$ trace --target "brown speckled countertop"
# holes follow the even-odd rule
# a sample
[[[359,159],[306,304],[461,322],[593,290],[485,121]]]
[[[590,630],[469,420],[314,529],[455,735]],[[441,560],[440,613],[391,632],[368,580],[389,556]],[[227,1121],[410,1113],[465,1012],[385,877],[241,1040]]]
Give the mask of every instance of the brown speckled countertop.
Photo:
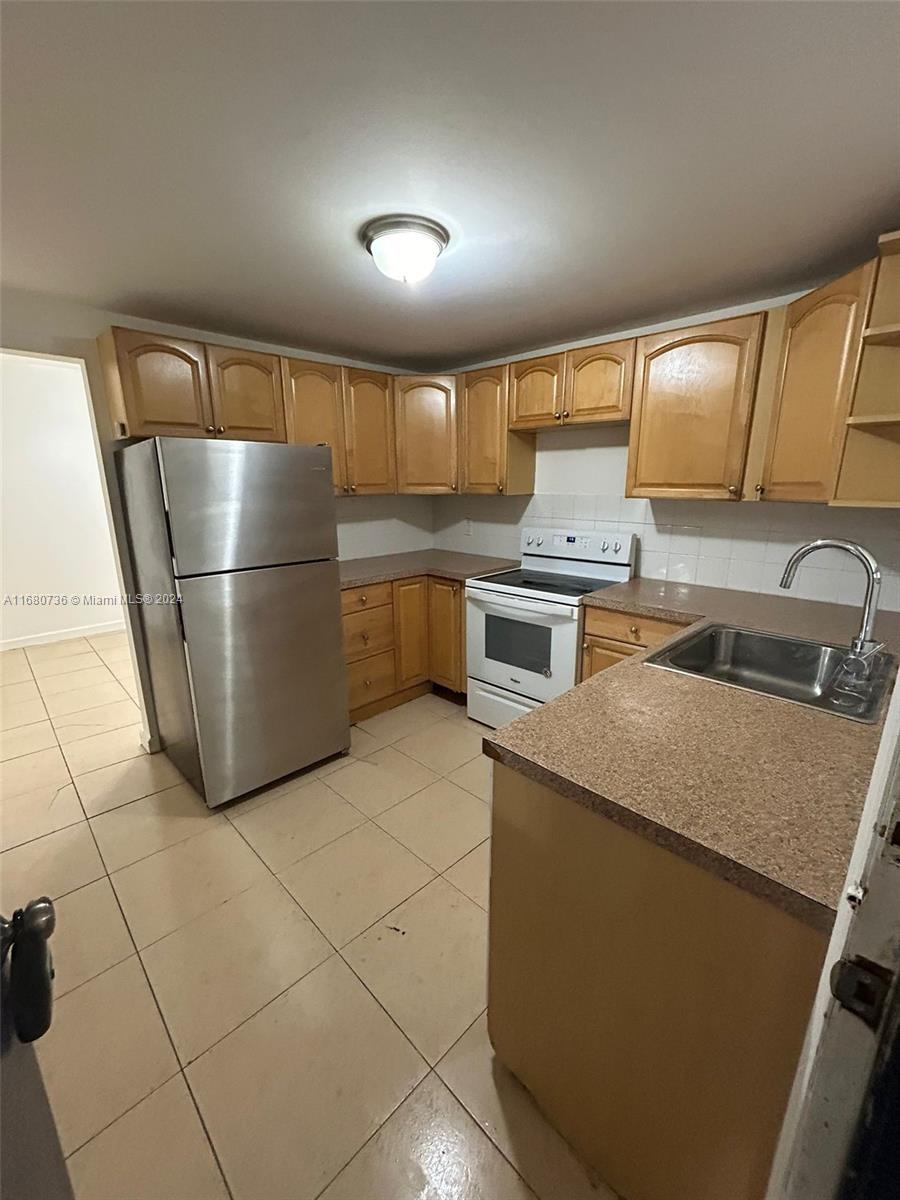
[[[599,674],[485,739],[486,752],[492,757],[783,908],[825,932],[833,922],[883,724],[865,725],[792,703],[646,665],[641,653]],[[673,620],[710,619],[820,640],[846,642],[859,625],[859,610],[842,606],[733,591],[639,579],[588,596],[587,604]],[[875,630],[895,654],[900,648],[900,613],[881,613]]]
[[[364,558],[339,561],[340,583],[342,588],[366,585],[423,575],[432,575],[462,581],[477,575],[518,567],[519,561],[436,549],[419,550]]]

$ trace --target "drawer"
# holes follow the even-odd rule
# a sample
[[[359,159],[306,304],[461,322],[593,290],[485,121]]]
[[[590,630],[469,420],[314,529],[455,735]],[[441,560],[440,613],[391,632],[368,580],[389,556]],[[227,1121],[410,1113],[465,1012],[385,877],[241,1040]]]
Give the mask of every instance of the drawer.
[[[638,646],[650,647],[655,646],[684,628],[693,621],[677,623],[655,618],[590,607],[585,607],[585,617],[584,630],[586,634],[615,640]]]
[[[347,668],[349,695],[349,707],[351,711],[373,701],[381,699],[392,694],[396,689],[394,651],[390,650],[348,664]]]
[[[348,662],[391,649],[394,643],[393,605],[383,605],[376,608],[345,613],[342,619],[344,655]]]
[[[341,591],[342,614],[351,613],[390,604],[392,600],[392,585],[389,581],[361,587],[349,588]]]

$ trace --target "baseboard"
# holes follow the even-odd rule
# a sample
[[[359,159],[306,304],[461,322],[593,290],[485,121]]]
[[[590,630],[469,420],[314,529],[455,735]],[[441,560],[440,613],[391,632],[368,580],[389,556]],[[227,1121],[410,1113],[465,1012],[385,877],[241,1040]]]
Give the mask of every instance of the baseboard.
[[[108,632],[124,631],[125,623],[119,620],[68,628],[51,633],[38,634],[20,638],[0,639],[0,651],[18,648],[26,646],[49,643],[82,637],[89,637]]]

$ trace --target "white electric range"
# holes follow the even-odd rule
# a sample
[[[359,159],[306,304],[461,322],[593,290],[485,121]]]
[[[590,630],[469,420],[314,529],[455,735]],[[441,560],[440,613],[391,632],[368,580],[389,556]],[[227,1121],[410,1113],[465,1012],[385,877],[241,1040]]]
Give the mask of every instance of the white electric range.
[[[582,596],[632,578],[637,540],[634,535],[527,528],[521,533],[521,567],[470,579],[466,583],[468,715],[475,720],[496,728],[570,689],[575,684],[582,633]]]

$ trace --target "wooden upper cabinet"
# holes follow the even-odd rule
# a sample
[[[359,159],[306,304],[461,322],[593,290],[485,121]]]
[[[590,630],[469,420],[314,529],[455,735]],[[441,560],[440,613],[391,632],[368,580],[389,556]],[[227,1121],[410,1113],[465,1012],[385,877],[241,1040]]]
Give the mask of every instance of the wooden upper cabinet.
[[[429,655],[431,679],[436,683],[456,692],[465,690],[465,657],[463,651],[463,586],[457,582],[440,578],[428,577],[429,599]]]
[[[531,429],[552,426],[562,421],[564,370],[564,354],[555,354],[512,363],[510,367],[510,416],[509,427],[513,429]]]
[[[332,467],[335,492],[347,492],[342,386],[342,372],[340,366],[295,359],[281,359],[287,442],[298,444],[326,444],[332,449]]]
[[[847,418],[862,347],[861,337],[869,306],[876,265],[874,261],[788,305],[762,480],[748,480],[749,485],[761,484],[761,497],[772,500],[827,501],[833,496]]]
[[[740,499],[763,319],[760,313],[638,338],[637,343],[626,491],[627,496],[722,499]]]
[[[114,418],[126,426],[120,433],[133,437],[172,436],[210,437],[214,434],[213,416],[204,346],[200,343],[116,327],[100,338],[100,349]]]
[[[428,577],[421,576],[393,582],[393,595],[394,643],[396,655],[396,675],[398,690],[427,681],[430,672],[428,610],[429,604]]]
[[[344,373],[344,422],[346,445],[348,485],[351,493],[394,493],[397,487],[397,476],[391,380],[390,375],[356,368],[345,368]]]
[[[533,434],[509,431],[509,367],[503,365],[479,369],[459,376],[457,382],[459,431],[460,490],[467,493],[484,494],[530,494],[534,491],[535,441]]]
[[[247,350],[208,345],[206,349],[210,380],[214,420],[217,435],[245,440],[281,442],[286,441],[282,380],[279,360],[277,356]]]
[[[562,420],[565,424],[610,422],[627,420],[630,416],[635,355],[635,338],[567,351],[565,358],[565,381]]]
[[[451,377],[399,376],[394,378],[394,391],[397,449],[397,490],[402,493],[445,494],[455,492],[458,486],[455,380]]]

